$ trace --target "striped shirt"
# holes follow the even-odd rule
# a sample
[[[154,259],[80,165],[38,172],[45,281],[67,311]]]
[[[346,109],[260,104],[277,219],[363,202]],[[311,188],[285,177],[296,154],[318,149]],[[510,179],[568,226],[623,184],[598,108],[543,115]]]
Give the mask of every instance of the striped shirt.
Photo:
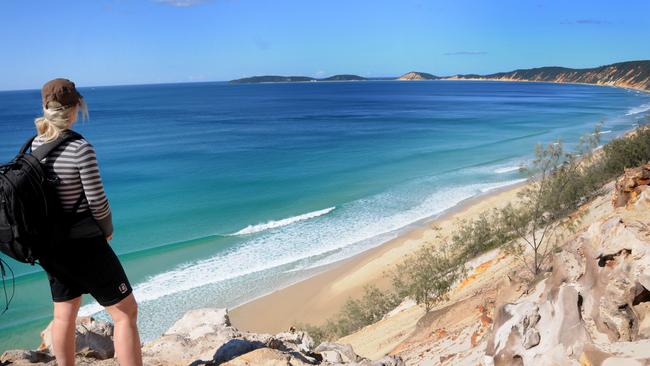
[[[95,151],[92,145],[84,139],[77,139],[63,143],[55,149],[43,160],[48,176],[58,178],[59,182],[56,187],[64,212],[71,212],[80,195],[85,195],[76,213],[83,213],[90,210],[95,222],[101,231],[95,230],[95,234],[111,235],[113,231],[111,210],[105,193],[100,174]],[[74,225],[70,235],[74,238],[74,231],[80,231],[86,233],[81,235],[90,235],[88,228],[78,228]],[[43,144],[43,140],[37,137],[32,144],[32,152]]]

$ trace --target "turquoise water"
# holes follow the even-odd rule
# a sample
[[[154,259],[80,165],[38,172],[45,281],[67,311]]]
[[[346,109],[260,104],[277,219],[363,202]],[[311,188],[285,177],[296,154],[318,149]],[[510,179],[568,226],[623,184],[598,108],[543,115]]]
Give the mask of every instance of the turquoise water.
[[[522,180],[517,167],[530,159],[534,144],[562,139],[570,144],[603,120],[606,139],[628,130],[650,109],[650,95],[622,89],[579,85],[453,81],[407,82],[357,82],[230,85],[226,83],[208,83],[86,88],[81,90],[89,105],[91,120],[76,127],[95,145],[114,216],[115,233],[112,245],[122,259],[141,306],[140,326],[145,340],[156,337],[187,309],[204,306],[234,306],[309,275],[328,264],[348,257],[394,237],[405,226],[436,215],[467,198]],[[46,277],[37,268],[10,262],[18,275],[15,298],[8,313],[0,317],[0,350],[38,345],[38,333],[51,318],[51,305]],[[9,160],[32,131],[32,120],[39,114],[39,91],[0,92],[0,162]],[[81,312],[89,315],[101,309],[88,297]]]

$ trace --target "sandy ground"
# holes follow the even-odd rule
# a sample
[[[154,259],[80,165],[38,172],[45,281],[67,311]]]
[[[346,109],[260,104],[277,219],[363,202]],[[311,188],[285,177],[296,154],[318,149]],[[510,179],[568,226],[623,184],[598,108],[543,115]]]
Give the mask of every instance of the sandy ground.
[[[377,359],[389,354],[401,356],[407,365],[480,365],[486,348],[494,313],[501,305],[516,301],[521,295],[532,290],[534,284],[525,281],[528,272],[522,267],[522,263],[499,249],[495,249],[471,260],[466,264],[470,269],[466,278],[458,283],[450,293],[448,301],[440,303],[430,313],[425,314],[421,306],[406,302],[383,319],[339,340],[339,342],[351,344],[357,353],[371,359]],[[612,183],[605,187],[603,194],[579,209],[572,217],[579,218],[575,231],[566,233],[563,242],[571,242],[596,220],[601,220],[612,213],[611,199]]]
[[[456,221],[460,219],[470,219],[489,209],[502,206],[516,198],[516,194],[524,185],[518,184],[467,200],[438,218],[391,241],[346,260],[337,263],[324,272],[298,283],[265,296],[233,309],[230,313],[231,322],[238,328],[251,331],[273,333],[283,331],[296,324],[321,324],[338,312],[348,298],[361,296],[365,285],[375,285],[381,288],[388,288],[390,284],[390,277],[387,273],[406,256],[425,244],[439,242],[438,237],[444,237],[452,232]],[[413,310],[407,323],[414,325],[418,318],[423,315]]]
[[[377,359],[389,354],[400,355],[408,365],[456,365],[479,364],[484,354],[495,309],[504,303],[513,302],[530,289],[530,284],[523,280],[526,273],[520,261],[496,249],[468,261],[468,275],[450,293],[448,301],[439,304],[427,315],[422,308],[407,300],[383,319],[337,341],[352,345],[356,353],[371,359]],[[330,269],[309,279],[275,292],[232,310],[230,319],[237,328],[261,332],[275,332],[285,330],[298,323],[320,324],[337,313],[348,298],[362,295],[364,285],[391,286],[386,271],[422,245],[441,242],[438,238],[449,236],[459,219],[470,219],[489,209],[500,207],[514,201],[523,183],[466,201],[443,216],[378,247],[337,264]],[[572,217],[577,220],[577,229],[563,238],[570,241],[597,219],[601,219],[612,212],[611,195],[613,184],[605,186],[603,194],[579,209]]]

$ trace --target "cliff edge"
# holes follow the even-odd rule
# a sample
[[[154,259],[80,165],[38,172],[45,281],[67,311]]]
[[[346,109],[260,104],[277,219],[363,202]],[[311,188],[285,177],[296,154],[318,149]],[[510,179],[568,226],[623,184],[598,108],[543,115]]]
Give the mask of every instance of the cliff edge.
[[[456,75],[446,79],[467,80],[486,80],[509,81],[530,81],[564,83],[578,83],[613,86],[629,88],[650,91],[650,60],[644,60],[642,61],[633,61],[617,63],[593,68],[579,69],[575,69],[560,67],[546,67],[527,69],[523,69],[486,75],[466,74],[468,75]]]
[[[519,365],[578,365],[583,366],[650,365],[650,176],[650,163],[638,168],[629,169],[614,182],[607,185],[603,194],[580,208],[581,218],[577,230],[569,235],[553,256],[552,271],[532,283],[522,279],[522,265],[498,249],[470,261],[468,275],[452,292],[449,298],[426,315],[416,304],[406,302],[382,320],[340,340],[351,345],[364,356],[371,357],[387,354],[399,357],[408,365],[481,365],[486,366]]]

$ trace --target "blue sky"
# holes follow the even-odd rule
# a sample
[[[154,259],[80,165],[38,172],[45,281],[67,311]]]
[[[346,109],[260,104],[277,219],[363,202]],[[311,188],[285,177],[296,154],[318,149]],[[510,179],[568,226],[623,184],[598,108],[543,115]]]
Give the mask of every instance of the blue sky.
[[[37,88],[53,77],[68,77],[81,86],[225,80],[261,74],[325,76],[341,73],[351,73],[366,76],[394,76],[413,70],[442,75],[462,73],[487,73],[540,66],[588,67],[628,60],[650,59],[650,1],[552,0],[464,0],[442,1],[400,0],[125,0],[66,1],[9,0],[0,2],[0,90]]]

